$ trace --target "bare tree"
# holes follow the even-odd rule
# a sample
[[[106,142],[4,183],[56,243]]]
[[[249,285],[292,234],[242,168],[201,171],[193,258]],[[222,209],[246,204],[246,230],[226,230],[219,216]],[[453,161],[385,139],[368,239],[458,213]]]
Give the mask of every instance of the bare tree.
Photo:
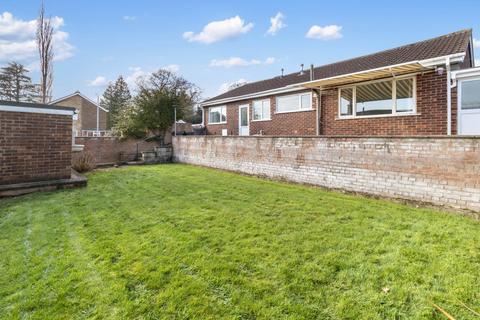
[[[53,47],[53,37],[54,29],[49,18],[45,18],[45,9],[43,1],[42,3],[37,21],[37,31],[36,35],[39,54],[40,62],[40,71],[41,75],[40,84],[41,103],[46,103],[50,101],[52,95],[53,77],[53,60],[54,56]]]

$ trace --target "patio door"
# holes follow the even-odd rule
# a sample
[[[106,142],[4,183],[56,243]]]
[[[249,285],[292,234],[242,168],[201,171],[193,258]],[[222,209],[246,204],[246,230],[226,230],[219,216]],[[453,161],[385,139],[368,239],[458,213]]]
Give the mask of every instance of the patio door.
[[[458,84],[458,135],[480,135],[480,78],[470,79],[460,80]]]
[[[240,105],[239,108],[239,135],[244,136],[248,136],[249,134],[249,105]]]

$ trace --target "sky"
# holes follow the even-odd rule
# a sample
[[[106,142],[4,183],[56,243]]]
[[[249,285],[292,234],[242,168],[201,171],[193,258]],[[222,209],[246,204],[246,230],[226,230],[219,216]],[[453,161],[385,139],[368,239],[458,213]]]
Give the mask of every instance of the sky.
[[[135,80],[161,68],[167,69],[177,73],[201,88],[203,99],[225,92],[230,84],[238,82],[251,82],[280,75],[282,67],[286,73],[300,71],[300,64],[318,66],[426,39],[467,28],[473,28],[474,38],[480,39],[480,1],[456,1],[454,6],[452,2],[430,1],[280,1],[217,1],[95,0],[44,0],[47,14],[55,27],[54,46],[56,54],[54,69],[54,98],[65,96],[78,90],[95,100],[102,94],[109,82],[122,75],[134,91]],[[38,82],[38,62],[34,39],[36,18],[41,0],[0,0],[0,66],[14,60],[30,68],[33,80]],[[476,41],[476,50],[480,50],[480,41]]]

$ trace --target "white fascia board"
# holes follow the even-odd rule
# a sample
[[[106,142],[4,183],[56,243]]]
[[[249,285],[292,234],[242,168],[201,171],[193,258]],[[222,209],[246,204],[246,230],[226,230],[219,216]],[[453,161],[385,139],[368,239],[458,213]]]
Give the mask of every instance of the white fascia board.
[[[425,67],[434,67],[440,65],[445,65],[447,58],[449,58],[450,62],[450,63],[454,63],[463,62],[464,59],[466,55],[465,53],[456,53],[458,54],[453,54],[445,56],[438,57],[419,61],[420,64]]]
[[[262,97],[270,95],[285,93],[306,90],[306,88],[292,87],[286,86],[288,87],[283,87],[275,89],[264,91],[254,93],[245,95],[222,99],[206,102],[199,103],[202,108],[207,106],[218,105],[230,102],[238,101],[242,100]]]
[[[73,116],[75,113],[75,111],[71,110],[52,109],[48,108],[25,107],[12,106],[6,105],[0,105],[0,111],[18,112],[25,113],[36,113],[43,114],[64,115]]]
[[[452,79],[458,79],[470,77],[476,77],[480,76],[480,67],[476,67],[472,68],[464,69],[453,71],[452,72]]]

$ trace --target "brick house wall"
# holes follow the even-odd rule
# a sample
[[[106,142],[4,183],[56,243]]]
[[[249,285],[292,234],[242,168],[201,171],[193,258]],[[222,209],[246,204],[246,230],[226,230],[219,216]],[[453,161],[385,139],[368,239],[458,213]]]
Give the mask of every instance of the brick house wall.
[[[0,111],[0,185],[17,183],[53,180],[70,178],[71,174],[72,128],[72,116],[36,113]]]
[[[480,139],[461,137],[397,137],[393,138],[371,137],[256,137],[179,136],[173,138],[174,161],[211,167],[296,182],[381,196],[426,202],[458,208],[480,211]]]
[[[338,89],[326,91],[322,96],[322,114],[321,131],[323,135],[361,135],[378,136],[393,135],[398,136],[425,135],[447,135],[447,97],[446,74],[438,75],[433,72],[416,75],[417,91],[417,115],[392,116],[372,118],[338,119]],[[452,134],[456,134],[456,116],[457,112],[456,87],[452,91]]]
[[[315,95],[312,93],[312,110],[284,113],[276,113],[276,98],[280,96],[302,93],[312,91],[308,90],[299,92],[291,93],[280,95],[272,95],[260,98],[244,100],[227,104],[227,124],[208,124],[208,108],[205,108],[205,124],[207,128],[207,134],[214,135],[221,135],[223,129],[228,129],[228,135],[239,135],[239,120],[238,115],[239,111],[238,106],[248,104],[249,106],[250,135],[316,135],[316,102]],[[256,100],[265,100],[270,99],[270,114],[271,120],[252,121],[252,103]]]
[[[80,96],[81,95],[76,94],[71,96],[56,103],[54,105],[70,107],[76,108],[78,113],[78,120],[74,124],[74,130],[78,131],[85,130],[97,130],[97,106],[89,101]],[[99,131],[107,130],[107,119],[108,113],[101,109],[99,109]]]
[[[446,73],[439,75],[435,71],[416,75],[417,114],[413,115],[357,118],[353,119],[338,119],[338,89],[322,90],[321,105],[320,135],[347,135],[380,136],[390,135],[397,136],[426,135],[447,135],[447,98]],[[313,94],[312,111],[295,112],[275,114],[275,108],[276,96],[269,96],[271,109],[271,121],[250,121],[250,135],[257,135],[261,132],[265,135],[316,135],[316,106],[317,102],[316,95]],[[208,107],[205,108],[205,121],[208,135],[220,135],[222,129],[227,128],[229,135],[238,135],[238,105],[249,104],[250,120],[252,115],[252,101],[257,99],[253,99],[227,104],[227,124],[208,125]],[[456,88],[452,88],[452,134],[457,134],[457,99]]]

